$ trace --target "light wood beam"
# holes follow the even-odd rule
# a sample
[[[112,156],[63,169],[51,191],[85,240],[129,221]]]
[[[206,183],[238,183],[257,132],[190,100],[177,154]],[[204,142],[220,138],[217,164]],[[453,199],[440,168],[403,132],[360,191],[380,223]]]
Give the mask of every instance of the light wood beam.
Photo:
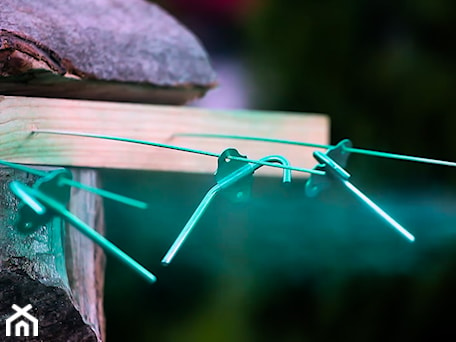
[[[273,154],[278,154],[288,157],[293,166],[312,168],[315,164],[310,148],[280,144],[235,140],[180,137],[172,137],[178,133],[212,133],[236,135],[245,135],[303,141],[325,144],[329,142],[329,119],[326,115],[280,112],[213,110],[184,107],[88,101],[0,96],[0,159],[27,164],[147,170],[206,173],[214,173],[217,164],[215,158],[142,145],[89,138],[41,134],[31,135],[32,129],[47,129],[85,132],[125,137],[181,146],[218,153],[229,147],[237,148],[240,153],[252,158],[260,158]],[[280,170],[263,167],[259,174],[279,175]],[[297,172],[296,176],[307,176]]]

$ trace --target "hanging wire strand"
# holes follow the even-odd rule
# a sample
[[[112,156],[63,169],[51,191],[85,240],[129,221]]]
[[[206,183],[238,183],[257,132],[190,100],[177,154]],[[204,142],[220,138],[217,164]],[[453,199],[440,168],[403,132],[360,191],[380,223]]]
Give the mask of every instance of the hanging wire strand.
[[[313,155],[320,163],[324,164],[327,169],[328,167],[328,174],[332,175],[333,178],[335,178],[343,184],[347,189],[380,217],[405,238],[410,242],[414,242],[416,238],[394,219],[389,215],[369,198],[349,181],[351,175],[329,156],[324,153],[320,151],[314,151]]]
[[[217,193],[231,186],[242,179],[252,174],[263,165],[252,165],[252,163],[246,163],[246,164],[223,178],[218,180],[216,185],[215,185],[209,190],[192,215],[168,251],[163,258],[161,262],[163,266],[169,265],[176,254],[182,246],[199,220],[203,215],[209,205]],[[288,165],[289,161],[285,158],[281,156],[272,155],[261,159],[264,161],[268,161],[282,164],[283,165]],[[284,168],[282,183],[291,183],[291,171]]]
[[[35,169],[35,168],[24,166],[26,165],[18,164],[14,163],[5,161],[4,160],[0,160],[0,164],[14,169],[28,173],[35,175],[39,177],[43,177],[47,175],[47,172]]]
[[[64,184],[71,187],[75,187],[83,190],[91,192],[105,198],[107,198],[124,204],[141,209],[148,209],[148,204],[142,201],[134,199],[115,193],[102,189],[91,187],[73,180],[62,177],[60,181]]]
[[[117,141],[140,144],[175,150],[185,152],[198,154],[213,157],[219,158],[221,154],[206,151],[198,150],[177,146],[153,142],[113,136],[78,132],[63,131],[57,130],[46,130],[36,129],[31,131],[32,134],[47,134],[64,135],[103,139]],[[278,164],[275,164],[271,162],[257,160],[232,156],[227,156],[228,159],[241,161],[266,166],[300,172],[302,172],[319,175],[323,175],[326,174],[322,171],[297,167]]]
[[[76,216],[66,209],[65,205],[64,205],[53,198],[36,189],[30,187],[17,181],[12,181],[10,184],[11,191],[23,200],[25,199],[28,205],[32,204],[32,208],[39,214],[43,214],[43,207],[48,209],[80,231],[80,232],[100,246],[105,251],[118,259],[151,283],[156,282],[156,276],[150,272],[143,266],[103,236]],[[34,203],[39,204],[35,207]]]
[[[144,202],[105,190],[89,186],[67,178],[60,177],[59,182],[63,185],[74,187],[87,191],[91,192],[95,194],[124,204],[142,209],[147,209],[148,205]],[[20,164],[0,160],[0,164],[18,170],[35,175],[39,177],[43,177],[47,175],[47,172],[30,167]]]
[[[188,133],[180,133],[172,135],[175,137],[197,137],[204,138],[227,139],[258,141],[265,142],[286,144],[325,149],[335,147],[335,145],[330,145],[311,143],[280,139],[265,138],[257,137],[235,135]],[[379,151],[348,147],[342,147],[347,152],[384,158],[401,160],[445,166],[456,167],[456,162],[446,161],[428,158],[404,155],[400,154]]]

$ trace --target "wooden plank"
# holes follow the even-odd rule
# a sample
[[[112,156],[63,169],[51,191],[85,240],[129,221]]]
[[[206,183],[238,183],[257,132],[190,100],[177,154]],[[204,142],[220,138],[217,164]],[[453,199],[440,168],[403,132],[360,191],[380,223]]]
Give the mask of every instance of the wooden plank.
[[[177,133],[207,133],[245,135],[314,142],[326,144],[329,140],[329,119],[326,115],[312,114],[250,111],[234,111],[212,110],[182,107],[72,100],[17,97],[2,96],[0,100],[0,144],[0,159],[29,164],[151,170],[184,172],[213,173],[217,166],[215,158],[148,146],[89,138],[41,134],[31,135],[32,129],[47,129],[84,132],[125,137],[181,146],[218,153],[229,147],[237,148],[240,153],[252,158],[260,158],[273,154],[279,154],[287,157],[294,166],[311,168],[316,164],[312,156],[312,149],[289,145],[237,140],[172,137]],[[280,170],[265,167],[260,170],[260,174],[278,175]],[[295,175],[306,176],[300,172]]]

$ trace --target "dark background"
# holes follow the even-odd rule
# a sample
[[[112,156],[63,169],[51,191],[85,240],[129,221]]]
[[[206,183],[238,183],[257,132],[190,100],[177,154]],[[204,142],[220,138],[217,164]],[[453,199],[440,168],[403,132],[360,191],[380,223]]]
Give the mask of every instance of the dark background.
[[[415,244],[408,243],[339,186],[335,186],[316,198],[306,198],[303,191],[304,181],[296,181],[286,189],[275,179],[256,176],[250,201],[238,205],[221,196],[216,199],[169,268],[161,268],[159,261],[214,181],[211,175],[125,171],[103,171],[104,188],[150,202],[151,209],[144,213],[106,201],[108,237],[157,274],[159,281],[151,286],[114,260],[108,261],[105,303],[109,341],[205,342],[212,341],[454,341],[456,337],[454,326],[456,297],[456,172],[454,168],[352,155],[347,166],[355,183],[416,236]],[[455,133],[455,2],[450,0],[382,1],[245,1],[173,0],[161,4],[194,31],[207,48],[216,68],[221,70],[220,89],[214,92],[223,98],[223,91],[235,90],[244,97],[231,106],[255,109],[327,113],[331,119],[331,143],[348,137],[359,147],[455,161],[456,137]],[[212,104],[231,107],[213,97]]]

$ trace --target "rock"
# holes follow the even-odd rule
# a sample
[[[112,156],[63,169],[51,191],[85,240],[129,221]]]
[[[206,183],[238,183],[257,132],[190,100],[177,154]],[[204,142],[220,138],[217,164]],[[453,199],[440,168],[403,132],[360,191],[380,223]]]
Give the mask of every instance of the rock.
[[[205,51],[194,35],[158,6],[142,0],[71,0],[67,1],[53,0],[2,0],[0,11],[0,93],[6,95],[23,95],[155,103],[179,104],[204,95],[207,90],[215,86],[216,78]]]

